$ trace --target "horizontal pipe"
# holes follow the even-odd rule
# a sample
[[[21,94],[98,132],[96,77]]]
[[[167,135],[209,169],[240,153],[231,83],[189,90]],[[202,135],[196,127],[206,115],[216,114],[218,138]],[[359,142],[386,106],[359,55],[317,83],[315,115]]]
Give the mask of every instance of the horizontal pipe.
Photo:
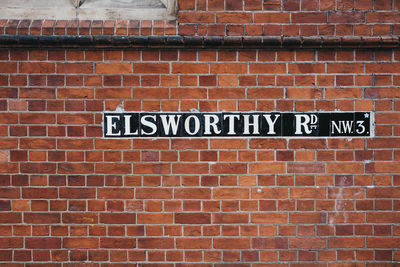
[[[332,49],[355,48],[396,48],[400,47],[400,36],[353,37],[316,36],[314,37],[277,37],[255,36],[238,37],[230,36],[127,36],[105,35],[0,35],[0,47],[5,48],[211,48],[262,49],[270,48],[277,49],[305,49],[328,48]]]

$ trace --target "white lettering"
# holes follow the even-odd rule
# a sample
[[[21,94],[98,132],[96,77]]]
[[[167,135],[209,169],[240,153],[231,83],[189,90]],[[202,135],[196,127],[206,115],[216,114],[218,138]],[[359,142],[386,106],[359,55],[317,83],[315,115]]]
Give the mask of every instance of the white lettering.
[[[340,134],[342,133],[346,134],[347,133],[352,133],[353,121],[338,121],[338,124],[334,121],[331,122],[332,133],[335,133],[335,131]]]
[[[336,132],[339,133],[341,133],[341,129],[340,122],[339,120],[339,125],[337,125],[335,121],[331,121],[331,125],[332,133],[331,131],[332,135],[335,131],[335,127],[336,128]]]
[[[353,121],[342,121],[343,129],[344,129],[344,133],[351,133],[352,131]]]
[[[172,134],[175,135],[177,134],[178,126],[181,116],[182,115],[160,115],[161,120],[164,130],[165,135],[168,135],[170,131],[170,129],[172,130]]]
[[[150,132],[146,132],[142,127],[141,131],[141,134],[144,135],[152,135],[157,131],[157,127],[155,123],[156,117],[155,115],[144,115],[146,116],[142,116],[140,120],[142,125],[146,126],[152,129],[152,131]],[[153,119],[153,121],[150,121],[146,119],[149,118]]]
[[[273,121],[271,118],[272,115],[263,115],[266,120],[268,124],[269,129],[267,133],[268,134],[276,134],[275,129],[275,124],[280,116],[280,114],[276,114],[275,117],[275,118]]]
[[[243,115],[244,121],[244,130],[243,134],[250,134],[250,126],[254,127],[253,128],[253,133],[251,134],[259,134],[259,115],[249,115],[245,114],[247,115]],[[250,116],[254,117],[253,118],[253,121],[254,122],[250,123]]]
[[[212,133],[211,131],[211,127],[213,128],[213,132],[216,134],[222,133],[221,132],[220,128],[219,130],[217,124],[219,121],[219,117],[216,115],[211,114],[206,114],[204,115],[205,121],[205,129],[204,134],[209,135],[213,134]],[[211,121],[212,118],[212,123]]]
[[[184,126],[186,133],[190,134],[188,135],[193,135],[197,134],[197,133],[200,129],[200,122],[198,117],[194,115],[191,115],[187,117],[185,121]],[[193,119],[194,121],[194,132],[190,131],[190,120]]]
[[[304,128],[304,130],[306,134],[310,134],[312,132],[309,128],[309,125],[308,125],[311,121],[311,119],[309,115],[303,115],[295,114],[296,128],[295,134],[303,134],[302,128]]]
[[[134,132],[132,134],[131,129],[131,119],[132,115],[124,115],[125,125],[125,130],[124,135],[138,135],[138,129]]]
[[[116,115],[109,115],[105,118],[107,118],[107,130],[106,135],[109,136],[119,136],[121,132],[121,131],[116,132],[118,133],[113,133],[113,130],[117,128],[117,123],[114,121],[113,123],[113,119],[120,119],[120,116]]]
[[[356,131],[358,135],[359,134],[363,134],[364,133],[366,129],[364,125],[363,126],[364,122],[365,121],[357,121],[357,126],[358,126]]]
[[[228,115],[224,115],[224,121],[227,117],[229,119],[229,123],[228,121],[229,126],[229,130],[227,134],[229,135],[233,135],[237,133],[235,132],[234,127],[234,120],[237,119],[239,120],[240,116],[239,115],[235,115],[227,114]]]

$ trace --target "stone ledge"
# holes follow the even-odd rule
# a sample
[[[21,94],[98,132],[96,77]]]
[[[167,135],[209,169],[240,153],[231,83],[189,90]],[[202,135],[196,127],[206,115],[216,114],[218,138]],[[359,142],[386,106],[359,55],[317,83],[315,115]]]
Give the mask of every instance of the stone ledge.
[[[52,4],[46,0],[0,0],[0,18],[5,19],[13,18],[22,20],[29,19],[42,19],[65,20],[106,20],[121,19],[144,20],[163,20],[176,18],[175,0],[137,0],[133,1],[119,0],[100,0],[94,1],[62,0],[58,0]]]
[[[15,47],[28,48],[107,48],[113,47],[118,48],[208,48],[263,49],[269,48],[278,49],[307,49],[328,48],[332,49],[377,48],[396,48],[400,47],[400,37],[396,36],[358,37],[351,36],[345,37],[326,36],[304,37],[244,37],[196,36],[179,36],[175,35],[169,36],[128,36],[106,35],[14,35],[4,34],[0,36],[0,47],[17,48]]]

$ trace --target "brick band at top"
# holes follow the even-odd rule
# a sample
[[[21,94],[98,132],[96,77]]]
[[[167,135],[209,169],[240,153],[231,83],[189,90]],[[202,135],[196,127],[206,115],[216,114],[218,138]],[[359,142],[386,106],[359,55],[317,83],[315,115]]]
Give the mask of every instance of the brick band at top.
[[[370,112],[364,112],[306,113],[248,112],[244,113],[236,112],[204,113],[188,113],[184,112],[180,113],[155,113],[144,112],[140,113],[104,113],[103,122],[104,138],[157,137],[271,137],[277,136],[286,137],[294,137],[298,136],[309,137],[333,137],[338,136],[342,137],[346,136],[351,137],[365,137],[372,136],[372,121]]]

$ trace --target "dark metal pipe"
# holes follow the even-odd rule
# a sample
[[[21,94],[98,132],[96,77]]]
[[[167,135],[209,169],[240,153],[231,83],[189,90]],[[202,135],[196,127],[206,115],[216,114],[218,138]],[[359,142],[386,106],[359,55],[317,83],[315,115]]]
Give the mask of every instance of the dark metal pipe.
[[[364,37],[324,37],[320,36],[312,37],[280,37],[252,36],[241,37],[225,36],[126,36],[104,35],[49,35],[0,35],[0,47],[3,48],[213,48],[262,49],[270,48],[277,49],[295,49],[328,48],[333,49],[352,48],[396,48],[400,47],[400,40],[399,36]]]

